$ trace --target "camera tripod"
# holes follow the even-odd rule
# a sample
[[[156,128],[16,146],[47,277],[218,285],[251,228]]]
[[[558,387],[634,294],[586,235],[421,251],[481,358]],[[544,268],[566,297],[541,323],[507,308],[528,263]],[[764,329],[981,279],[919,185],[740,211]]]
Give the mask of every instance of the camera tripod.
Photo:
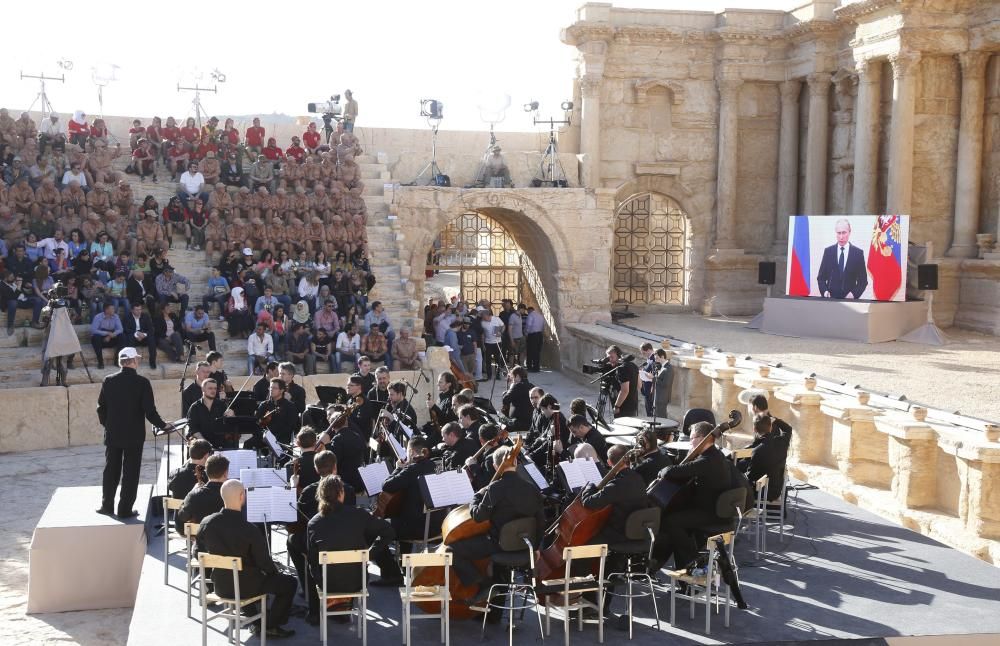
[[[569,187],[565,172],[558,158],[558,150],[555,127],[558,124],[565,124],[569,121],[557,121],[551,118],[543,121],[535,119],[535,123],[548,123],[550,127],[549,141],[539,165],[539,170],[532,182],[532,187],[539,187],[547,185],[554,187]]]
[[[507,185],[499,186],[487,186],[487,179],[486,174],[490,158],[493,152],[493,148],[497,145],[497,141],[494,130],[494,125],[491,121],[490,128],[490,140],[483,154],[473,182],[465,188],[514,188],[513,181],[508,181]]]
[[[421,170],[412,182],[405,185],[410,186],[415,186],[429,174],[429,182],[425,185],[440,185],[438,177],[446,177],[436,162],[436,141],[438,133],[439,124],[439,120],[431,120],[432,138],[432,151],[431,159]]]

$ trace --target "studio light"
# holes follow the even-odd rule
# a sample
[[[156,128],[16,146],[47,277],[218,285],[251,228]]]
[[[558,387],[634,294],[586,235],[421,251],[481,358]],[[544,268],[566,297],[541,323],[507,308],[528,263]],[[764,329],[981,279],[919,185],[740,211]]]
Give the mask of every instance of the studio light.
[[[443,119],[443,102],[433,99],[421,99],[420,115],[429,119],[439,121]]]
[[[536,112],[539,108],[539,101],[531,101],[531,102],[524,104],[523,108],[525,112]]]

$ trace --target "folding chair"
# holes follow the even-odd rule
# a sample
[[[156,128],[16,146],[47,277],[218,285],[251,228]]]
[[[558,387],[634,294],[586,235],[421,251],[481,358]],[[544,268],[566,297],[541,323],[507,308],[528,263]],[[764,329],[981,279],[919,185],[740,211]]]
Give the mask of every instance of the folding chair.
[[[225,598],[213,593],[208,593],[205,584],[200,585],[202,635],[202,646],[207,646],[208,630],[208,622],[217,618],[225,618],[229,623],[230,641],[240,646],[241,640],[240,635],[242,628],[259,620],[260,624],[260,646],[266,645],[266,629],[267,595],[263,594],[244,599],[240,596],[239,573],[242,569],[242,559],[238,557],[226,556],[200,552],[198,556],[199,572],[202,582],[205,582],[205,568],[232,571],[234,596],[230,598]],[[256,602],[260,602],[260,611],[254,615],[245,618],[241,613],[243,608]],[[208,604],[223,604],[221,611],[208,615]]]
[[[627,559],[625,572],[608,573],[605,585],[612,584],[618,579],[627,585],[627,592],[613,592],[609,590],[604,593],[616,597],[625,597],[627,604],[627,613],[629,629],[629,640],[633,635],[633,599],[648,596],[652,599],[657,631],[660,626],[653,579],[642,566],[638,572],[633,570],[634,565],[633,560],[637,559],[639,564],[648,564],[652,559],[653,544],[660,527],[661,509],[656,506],[632,512],[627,519],[625,531],[626,542],[608,545],[610,553],[624,555]],[[633,586],[636,582],[648,586],[648,591],[642,590],[633,593]]]
[[[666,571],[671,580],[670,603],[670,624],[676,626],[675,605],[677,598],[686,599],[690,601],[690,618],[695,619],[695,604],[704,604],[706,608],[705,629],[706,634],[710,634],[711,605],[715,604],[717,609],[719,602],[723,599],[719,587],[726,584],[722,583],[717,560],[719,555],[716,546],[716,539],[720,539],[731,549],[734,532],[727,532],[707,538],[708,559],[704,572],[689,573],[685,570]],[[731,592],[727,584],[724,599],[725,608],[724,619],[724,626],[729,628],[730,618]],[[677,582],[686,583],[689,587],[688,593],[680,593],[677,588]],[[732,549],[729,550],[729,557],[732,565]]]
[[[412,643],[411,626],[411,619],[440,619],[441,641],[446,646],[450,644],[449,604],[451,600],[449,580],[448,576],[444,576],[444,584],[430,589],[413,588],[413,569],[420,567],[441,567],[446,571],[452,564],[453,556],[451,552],[427,552],[414,554],[406,554],[402,556],[404,571],[404,586],[399,590],[402,604],[402,617],[401,626],[403,633],[403,644],[408,646]],[[422,614],[413,616],[411,606],[415,602],[439,602],[442,609],[436,614]]]
[[[184,539],[173,528],[172,518],[170,512],[175,512],[180,509],[183,500],[174,498],[165,495],[162,499],[163,506],[164,532],[164,584],[168,585],[169,567],[169,558],[171,554],[180,553],[181,550],[170,551],[170,547],[171,533],[178,539]]]
[[[358,632],[364,646],[367,644],[367,601],[368,597],[367,578],[367,572],[369,560],[369,549],[362,550],[330,551],[318,552],[318,562],[322,570],[322,586],[317,588],[321,611],[321,622],[320,626],[322,643],[326,646],[328,635],[327,617],[335,615],[348,615],[358,620]],[[332,592],[328,590],[327,565],[351,564],[356,562],[361,568],[361,592]],[[360,608],[352,608],[348,610],[330,611],[327,604],[330,599],[348,599],[360,599]]]
[[[565,570],[563,579],[544,580],[540,582],[538,594],[544,596],[545,625],[546,635],[550,634],[550,606],[562,608],[565,637],[565,646],[569,646],[569,627],[572,611],[578,611],[578,630],[582,632],[584,620],[583,609],[594,607],[592,603],[583,598],[582,593],[597,591],[598,631],[599,643],[603,643],[603,620],[604,572],[607,550],[607,544],[564,547],[563,555]],[[571,569],[574,560],[589,560],[599,558],[598,575],[596,579],[592,573],[585,576],[571,576]],[[562,602],[557,607],[553,603],[554,599]]]

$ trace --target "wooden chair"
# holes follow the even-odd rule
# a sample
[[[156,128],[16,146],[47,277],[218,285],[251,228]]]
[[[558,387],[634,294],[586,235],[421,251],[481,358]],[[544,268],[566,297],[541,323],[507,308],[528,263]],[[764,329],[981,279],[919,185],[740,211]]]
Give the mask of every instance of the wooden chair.
[[[734,462],[739,460],[751,458],[753,453],[753,449],[749,448],[741,448],[732,450],[729,456]]]
[[[578,630],[582,631],[584,622],[583,613],[584,608],[591,608],[595,605],[583,598],[582,593],[596,591],[598,595],[597,608],[598,616],[597,620],[599,643],[603,643],[603,607],[605,575],[604,571],[608,548],[606,544],[565,547],[563,553],[565,568],[564,578],[540,581],[538,595],[544,595],[545,626],[546,635],[550,634],[550,607],[558,607],[562,609],[565,635],[565,646],[569,646],[569,641],[571,613],[575,610],[578,614]],[[598,558],[598,575],[571,576],[572,561],[589,560]],[[554,599],[562,602],[557,606],[553,606]]]
[[[761,554],[766,551],[767,514],[766,510],[769,480],[768,475],[764,475],[755,482],[756,494],[754,500],[754,507],[746,511],[742,516],[742,520],[749,521],[745,528],[753,531],[755,540],[754,547],[755,558],[759,559]]]
[[[207,646],[208,632],[208,622],[217,618],[224,618],[229,622],[230,641],[239,646],[241,642],[240,633],[242,628],[259,620],[260,624],[260,646],[266,646],[266,636],[267,594],[261,594],[246,599],[242,599],[239,583],[239,573],[242,569],[242,558],[200,552],[198,556],[199,572],[202,583],[200,587],[202,635],[202,646]],[[206,579],[206,568],[232,571],[234,598],[225,598],[213,593],[208,593],[204,583]],[[260,602],[260,611],[254,615],[245,618],[241,613],[243,608],[256,602]],[[223,610],[209,615],[208,608],[209,604],[223,604]]]
[[[193,588],[197,580],[200,587],[204,587],[203,584],[204,579],[198,577],[196,568],[199,566],[197,555],[195,552],[196,543],[196,539],[200,526],[198,523],[184,523],[186,550],[186,561],[185,565],[186,575],[187,613],[188,618],[192,618],[191,611],[191,607],[193,595]]]
[[[723,598],[719,587],[725,586],[725,598],[724,626],[729,627],[730,619],[731,592],[728,586],[723,582],[716,583],[719,573],[718,559],[719,555],[715,541],[719,539],[728,547],[732,546],[734,531],[708,537],[706,545],[708,559],[704,572],[700,572],[689,574],[686,569],[666,571],[671,580],[670,603],[670,624],[676,626],[675,607],[677,598],[690,600],[690,617],[694,620],[696,603],[706,605],[705,633],[710,635],[711,605],[717,605]],[[678,582],[686,583],[690,590],[685,594],[678,591]],[[732,549],[728,556],[732,561]]]
[[[171,551],[170,547],[171,533],[177,538],[182,539],[173,528],[171,511],[175,512],[180,509],[183,500],[174,498],[165,495],[162,499],[163,506],[164,532],[164,584],[168,585],[169,567],[169,558],[171,554],[180,553],[180,550]]]
[[[369,560],[369,549],[362,550],[330,551],[318,552],[318,562],[322,570],[322,586],[316,586],[321,610],[321,622],[320,627],[322,643],[326,646],[328,634],[327,617],[334,615],[347,615],[358,618],[358,632],[364,646],[367,644],[367,601],[368,597],[367,578],[367,572]],[[361,567],[361,592],[333,592],[328,590],[327,572],[326,565],[359,563]],[[330,611],[327,604],[330,599],[360,599],[360,609],[352,607],[350,610]]]
[[[451,600],[449,578],[444,576],[444,584],[429,590],[421,590],[413,587],[413,569],[421,567],[440,567],[446,570],[452,565],[454,555],[450,552],[441,553],[431,552],[407,554],[402,556],[404,571],[404,586],[399,589],[402,606],[402,617],[401,626],[403,634],[403,644],[408,646],[412,643],[411,626],[411,619],[440,619],[441,642],[446,646],[450,644],[449,604]],[[422,614],[413,616],[411,606],[415,602],[441,602],[441,611],[436,614]]]

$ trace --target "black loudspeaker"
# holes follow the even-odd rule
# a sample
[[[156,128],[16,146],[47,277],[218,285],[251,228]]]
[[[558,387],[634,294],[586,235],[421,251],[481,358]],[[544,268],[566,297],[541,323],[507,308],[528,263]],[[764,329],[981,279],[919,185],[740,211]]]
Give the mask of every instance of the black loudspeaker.
[[[917,268],[917,277],[918,289],[925,290],[938,290],[938,264],[920,264]]]
[[[776,281],[776,262],[759,262],[758,269],[758,283],[764,285],[774,285]]]

